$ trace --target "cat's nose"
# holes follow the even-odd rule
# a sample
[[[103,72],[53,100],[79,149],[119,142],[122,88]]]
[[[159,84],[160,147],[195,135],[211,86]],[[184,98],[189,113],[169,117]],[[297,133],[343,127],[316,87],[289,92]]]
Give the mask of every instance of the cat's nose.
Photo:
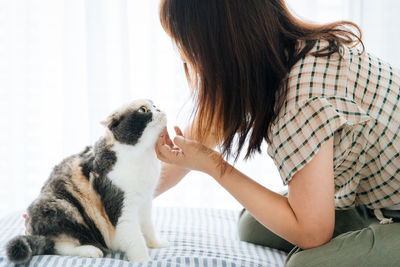
[[[157,105],[153,105],[153,109],[154,107],[157,112],[161,112],[161,110],[160,109],[155,106]]]

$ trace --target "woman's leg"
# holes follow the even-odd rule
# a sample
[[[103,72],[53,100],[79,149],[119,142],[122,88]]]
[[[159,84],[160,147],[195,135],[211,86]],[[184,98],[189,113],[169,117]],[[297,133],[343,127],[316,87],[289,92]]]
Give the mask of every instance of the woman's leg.
[[[366,267],[371,266],[399,266],[400,260],[400,255],[399,251],[400,247],[400,223],[395,223],[382,225],[377,222],[361,230],[348,232],[338,236],[323,246],[303,251],[297,247],[289,254],[285,265],[290,267],[297,266],[341,266],[346,267],[361,266]]]
[[[256,244],[273,248],[284,251],[288,253],[294,248],[294,245],[276,235],[270,231],[257,221],[247,210],[243,209],[239,217],[238,226],[238,231],[240,240]]]
[[[291,251],[287,259],[287,266],[358,266],[362,265],[369,266],[373,266],[372,263],[381,262],[377,266],[390,266],[385,264],[393,262],[397,254],[400,258],[400,253],[392,253],[400,249],[400,224],[396,223],[388,225],[380,225],[378,220],[374,216],[372,211],[362,206],[353,209],[349,210],[337,210],[335,213],[335,226],[333,238],[330,242],[320,247],[303,251],[273,233],[257,222],[251,214],[244,210],[241,212],[238,225],[239,235],[241,240],[278,249],[287,252]],[[387,211],[383,214],[388,217],[400,218],[400,211],[392,212]],[[391,251],[390,257],[386,252]],[[385,249],[385,254],[380,251]],[[375,260],[369,260],[370,257]]]
[[[331,241],[324,245],[319,247],[307,250],[302,250],[296,247],[288,255],[285,266],[355,266],[361,266],[365,267],[372,266],[398,266],[400,259],[400,255],[399,251],[400,245],[400,223],[396,222],[391,224],[381,225],[374,215],[372,211],[362,206],[355,209],[344,211],[337,211],[336,216],[334,237]],[[400,220],[400,211],[382,211],[386,217],[394,218],[395,222]],[[351,226],[349,231],[349,225]]]

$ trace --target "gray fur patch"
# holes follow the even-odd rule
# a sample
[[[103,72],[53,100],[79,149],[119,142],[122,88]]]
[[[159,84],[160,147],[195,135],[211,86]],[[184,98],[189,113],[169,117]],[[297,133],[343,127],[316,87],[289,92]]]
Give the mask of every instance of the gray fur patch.
[[[138,142],[149,122],[151,122],[153,118],[153,114],[150,112],[146,113],[142,113],[135,110],[122,115],[117,118],[113,119],[109,125],[109,129],[113,134],[115,139],[121,143],[130,145],[134,145]]]
[[[115,152],[111,150],[111,149],[104,138],[103,138],[96,142],[94,149],[94,154],[93,171],[101,176],[105,175],[111,171],[115,164],[117,160],[117,157]]]

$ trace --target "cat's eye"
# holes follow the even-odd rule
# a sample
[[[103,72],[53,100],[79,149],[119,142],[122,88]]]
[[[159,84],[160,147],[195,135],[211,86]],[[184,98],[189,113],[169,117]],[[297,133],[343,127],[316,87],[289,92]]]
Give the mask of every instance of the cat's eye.
[[[143,106],[139,108],[138,111],[142,113],[146,113],[149,112],[148,108],[145,106]]]

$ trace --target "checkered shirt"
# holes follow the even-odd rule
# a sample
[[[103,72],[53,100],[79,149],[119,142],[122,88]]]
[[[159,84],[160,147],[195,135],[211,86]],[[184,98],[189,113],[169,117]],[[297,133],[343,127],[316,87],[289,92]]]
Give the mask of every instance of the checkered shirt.
[[[274,161],[279,171],[284,184],[288,183],[296,172],[310,162],[323,143],[332,137],[334,138],[333,164],[335,184],[335,205],[337,209],[348,209],[362,203],[372,209],[388,207],[400,203],[400,104],[400,71],[369,53],[361,53],[357,48],[341,47],[340,52],[327,57],[314,57],[311,53],[320,50],[329,43],[320,40],[310,53],[294,65],[288,76],[288,93],[283,106],[269,133],[271,142],[268,147],[268,153]]]

